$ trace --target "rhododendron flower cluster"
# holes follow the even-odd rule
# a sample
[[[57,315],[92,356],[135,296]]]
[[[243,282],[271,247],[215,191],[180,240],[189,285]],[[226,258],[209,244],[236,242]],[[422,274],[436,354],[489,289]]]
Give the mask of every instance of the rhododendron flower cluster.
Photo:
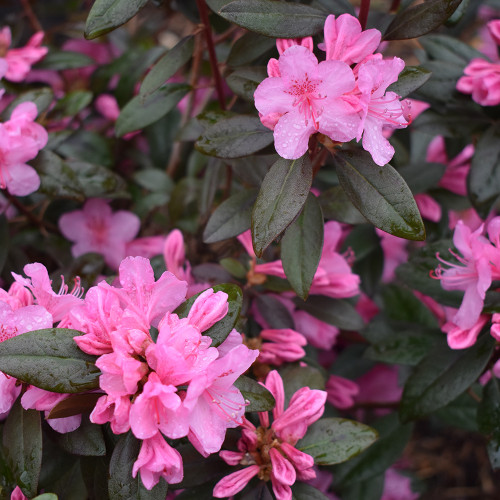
[[[280,57],[279,61],[272,59],[268,65],[268,77],[259,85],[255,93],[255,104],[260,114],[262,123],[274,131],[275,147],[279,155],[288,159],[300,158],[308,149],[309,137],[316,132],[326,135],[334,142],[347,142],[353,139],[362,140],[363,148],[369,151],[377,165],[384,165],[389,162],[395,151],[383,134],[385,128],[405,128],[408,124],[404,106],[397,94],[387,90],[404,68],[404,62],[400,58],[384,59],[381,54],[374,54],[380,42],[381,33],[373,28],[362,33],[359,21],[348,13],[337,17],[330,15],[325,22],[324,35],[325,42],[320,47],[326,51],[326,60],[319,63],[313,52],[313,39],[277,42]]]
[[[308,387],[301,388],[293,395],[287,408],[285,409],[285,397],[282,379],[276,371],[271,371],[266,379],[265,386],[275,397],[276,405],[272,413],[273,419],[271,423],[268,412],[259,413],[260,426],[256,428],[251,422],[245,420],[241,438],[238,442],[238,451],[220,451],[220,457],[230,465],[244,465],[245,467],[227,476],[217,483],[212,494],[217,498],[229,497],[241,491],[252,478],[256,476],[263,481],[271,481],[273,492],[278,500],[290,500],[292,496],[291,486],[298,480],[309,480],[315,477],[314,458],[296,448],[297,442],[306,434],[308,427],[322,416],[326,399],[326,392],[318,390],[312,390]]]

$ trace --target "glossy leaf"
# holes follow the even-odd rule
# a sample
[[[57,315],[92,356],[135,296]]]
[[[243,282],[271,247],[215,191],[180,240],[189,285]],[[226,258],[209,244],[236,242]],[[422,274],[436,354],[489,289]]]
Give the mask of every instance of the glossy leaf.
[[[116,136],[121,137],[126,134],[143,128],[157,121],[173,109],[176,105],[187,93],[191,89],[187,84],[167,83],[155,91],[145,97],[139,95],[132,98],[121,111],[115,125]]]
[[[424,3],[400,10],[387,29],[383,37],[384,40],[399,40],[416,38],[429,33],[440,26],[453,14],[463,0],[428,0]]]
[[[274,38],[291,38],[311,36],[322,31],[327,14],[320,10],[297,3],[289,3],[272,0],[234,0],[221,8],[218,12],[223,18],[247,29]]]
[[[83,90],[78,90],[69,92],[62,98],[58,100],[54,108],[54,112],[58,112],[65,117],[71,116],[72,117],[77,114],[85,108],[90,104],[93,98],[92,92]]]
[[[308,387],[314,390],[325,390],[325,382],[326,374],[319,369],[308,365],[301,366],[303,365],[297,361],[296,363],[288,364],[280,369],[280,374],[283,380],[285,391],[285,405],[288,405],[289,401],[297,391],[303,387]]]
[[[20,104],[24,102],[33,102],[37,105],[38,114],[40,114],[47,110],[52,103],[54,98],[54,94],[51,88],[47,87],[44,87],[28,91],[21,94],[14,99],[3,111],[0,115],[3,121],[5,121],[10,118],[12,111]]]
[[[258,295],[256,299],[256,305],[260,314],[269,326],[273,329],[282,329],[287,328],[294,329],[295,327],[293,317],[285,306],[276,298],[270,295]]]
[[[62,70],[73,69],[95,65],[95,60],[87,55],[79,52],[71,51],[64,51],[50,50],[48,54],[34,67],[37,69],[48,69],[58,71]]]
[[[312,486],[308,484],[297,481],[292,487],[292,500],[328,500],[329,497],[325,496],[321,491]]]
[[[6,461],[13,473],[17,484],[19,485],[26,496],[31,498],[36,495],[41,467],[42,455],[42,437],[40,412],[33,410],[24,410],[21,405],[19,398],[10,411],[4,426],[3,433],[3,443]]]
[[[316,422],[309,428],[305,437],[297,443],[297,448],[313,457],[316,465],[334,465],[351,459],[360,453],[374,443],[378,437],[378,433],[372,428],[362,423],[351,420],[339,418],[323,418]]]
[[[475,208],[482,217],[486,217],[500,196],[500,127],[494,126],[486,131],[481,137],[478,142],[471,163],[470,175],[468,180],[470,197]],[[487,183],[484,179],[488,179]]]
[[[256,59],[275,47],[275,39],[264,36],[255,33],[249,32],[240,37],[232,46],[227,59],[227,64],[234,67],[237,66],[244,66],[251,63]]]
[[[254,94],[257,87],[267,76],[267,72],[265,67],[241,67],[227,76],[226,81],[231,90],[237,95],[253,103],[254,99]]]
[[[336,168],[340,183],[357,209],[375,226],[395,236],[408,239],[420,241],[425,239],[425,229],[419,212],[410,190],[400,175],[388,164],[382,167],[378,166],[373,162],[369,153],[361,150],[354,151],[340,151],[335,157]]]
[[[307,154],[296,160],[288,160],[281,158],[273,165],[265,177],[252,213],[252,237],[254,249],[257,256],[261,256],[263,251],[286,229],[295,218],[306,202],[312,182],[312,166]]]
[[[476,344],[465,350],[452,350],[447,346],[439,347],[429,354],[416,368],[405,384],[399,412],[401,420],[405,422],[427,415],[451,402],[475,382],[489,361],[495,345],[494,341],[490,336],[485,334],[477,340]]]
[[[354,307],[347,301],[343,299],[335,299],[328,297],[317,295],[311,295],[306,302],[298,299],[294,301],[297,307],[305,311],[320,320],[342,329],[356,331],[362,329],[364,325],[363,320]]]
[[[248,156],[258,151],[271,144],[274,140],[272,131],[262,125],[259,118],[252,116],[240,115],[220,120],[206,128],[204,132],[195,144],[196,149],[205,155],[214,156],[219,158],[228,159]]]
[[[170,50],[158,60],[146,75],[141,85],[140,91],[140,95],[145,97],[151,94],[159,88],[180,69],[183,65],[187,63],[191,57],[194,49],[194,40],[193,36],[187,36],[181,40]]]
[[[241,392],[246,401],[249,401],[249,405],[245,409],[246,412],[258,412],[269,411],[273,409],[275,405],[275,400],[271,392],[256,381],[243,375],[236,380],[234,384]]]
[[[136,15],[139,10],[145,6],[148,0],[95,0],[87,18],[84,36],[88,39],[93,39],[103,35],[113,30],[122,25]]]
[[[483,397],[477,411],[477,418],[479,429],[482,433],[487,435],[489,439],[487,447],[488,454],[492,468],[496,470],[500,468],[500,390],[497,378],[493,376],[486,386],[483,393]]]
[[[168,487],[167,483],[161,477],[159,482],[152,490],[147,490],[140,479],[140,473],[133,479],[132,474],[133,464],[137,459],[140,449],[141,441],[135,438],[130,431],[126,434],[121,436],[114,449],[111,458],[109,469],[108,491],[110,499],[123,500],[164,500],[166,496]]]
[[[251,213],[253,205],[257,196],[257,189],[252,189],[248,190],[243,190],[233,195],[218,206],[209,219],[203,233],[203,239],[205,243],[212,243],[234,237],[249,229],[251,225]]]
[[[86,354],[78,348],[73,338],[83,333],[75,330],[53,328],[28,332],[0,343],[0,371],[40,388],[57,393],[76,393],[98,388],[98,379],[100,372],[94,363],[95,357]]]
[[[281,243],[281,257],[284,270],[288,280],[299,297],[306,300],[322,254],[324,231],[323,216],[320,204],[314,194],[309,194],[308,198],[300,215],[287,229]]]
[[[396,93],[403,99],[419,88],[428,81],[432,73],[424,68],[417,66],[406,66],[404,70],[399,75],[397,81],[390,85],[387,89],[387,91],[391,91]]]
[[[318,198],[321,206],[324,217],[329,220],[334,220],[348,224],[363,224],[367,222],[366,219],[353,204],[341,186],[335,186],[322,192]]]
[[[216,347],[224,341],[236,324],[238,320],[242,305],[242,292],[239,286],[231,283],[225,283],[211,287],[215,292],[222,291],[228,295],[228,312],[226,316],[207,330],[201,333],[212,338],[212,346]],[[192,306],[195,301],[202,292],[200,292],[187,300],[174,311],[181,319],[187,317]]]
[[[58,445],[65,451],[73,455],[84,456],[104,456],[106,453],[106,447],[102,427],[89,421],[87,417],[83,417],[80,427],[71,432],[56,435],[55,439]]]

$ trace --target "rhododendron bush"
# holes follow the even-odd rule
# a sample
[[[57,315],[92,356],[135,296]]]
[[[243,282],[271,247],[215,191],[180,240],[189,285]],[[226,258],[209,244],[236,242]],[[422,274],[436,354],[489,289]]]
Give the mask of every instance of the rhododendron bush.
[[[0,9],[0,499],[264,499],[413,500],[417,498],[499,498],[500,454],[500,0],[92,0],[22,0]]]

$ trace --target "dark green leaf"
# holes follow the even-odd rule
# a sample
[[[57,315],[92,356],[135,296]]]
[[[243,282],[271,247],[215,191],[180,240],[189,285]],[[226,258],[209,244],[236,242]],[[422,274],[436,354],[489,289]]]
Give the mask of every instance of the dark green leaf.
[[[179,70],[182,66],[188,62],[192,55],[194,47],[194,36],[189,36],[184,38],[155,63],[142,82],[140,90],[140,95],[144,97],[150,95],[160,87]]]
[[[486,217],[500,196],[500,127],[492,126],[482,135],[477,144],[474,155],[471,162],[470,174],[468,179],[470,199],[481,217]]]
[[[113,30],[122,25],[136,15],[139,10],[145,6],[148,0],[95,0],[87,18],[84,36],[88,39],[93,39],[103,35]]]
[[[475,433],[479,432],[477,421],[478,403],[471,395],[466,392],[461,395],[449,404],[433,413],[433,417],[436,417],[441,422],[449,426],[466,430]],[[470,390],[476,392],[475,388],[479,384],[474,384]]]
[[[354,307],[348,301],[341,299],[334,299],[329,297],[317,295],[311,295],[306,302],[298,299],[294,301],[297,307],[305,311],[320,320],[342,329],[356,331],[362,329],[364,325],[363,320]]]
[[[227,59],[227,64],[231,66],[244,66],[249,64],[267,52],[275,47],[275,39],[250,32],[240,37],[233,45]]]
[[[197,150],[206,155],[227,159],[248,156],[258,151],[271,144],[274,140],[272,131],[262,125],[259,118],[252,116],[240,115],[220,120],[206,128],[202,135],[195,144]]]
[[[287,278],[298,296],[306,300],[322,254],[324,231],[323,216],[320,204],[313,194],[309,195],[300,215],[287,229],[281,243],[281,255],[283,267]]]
[[[249,405],[245,409],[246,412],[260,412],[269,411],[273,409],[275,405],[275,400],[272,394],[264,387],[256,381],[243,375],[236,380],[234,384],[241,392],[246,401],[249,401]]]
[[[24,494],[29,497],[35,496],[38,488],[38,482],[41,468],[42,454],[42,438],[40,413],[35,410],[24,410],[21,405],[19,398],[10,411],[4,426],[3,433],[3,444],[5,456],[8,465],[14,474],[16,482],[21,488]]]
[[[229,74],[226,81],[231,90],[237,95],[242,98],[252,102],[254,101],[254,93],[257,87],[267,75],[267,71],[265,67],[257,67],[242,67]]]
[[[114,165],[115,159],[111,146],[110,139],[105,137],[101,134],[88,130],[80,129],[71,135],[59,145],[55,147],[56,152],[66,158],[80,160],[97,165],[101,165],[110,168]]]
[[[125,184],[123,179],[110,170],[102,166],[80,161],[70,160],[63,161],[59,156],[49,151],[41,151],[33,163],[41,178],[41,186],[40,191],[52,197],[60,197],[71,198],[81,202],[90,197],[126,197],[129,195],[124,192]]]
[[[23,93],[14,99],[5,109],[1,114],[2,121],[6,121],[11,115],[11,114],[15,107],[24,102],[35,102],[39,115],[48,109],[54,99],[54,95],[52,89],[48,87],[43,87],[41,88],[29,91]]]
[[[342,485],[350,485],[364,481],[385,472],[401,455],[410,438],[412,430],[412,424],[400,425],[397,414],[393,413],[373,423],[373,426],[379,434],[379,439],[369,448],[359,456],[343,464],[336,468],[335,479],[337,484]]]
[[[236,176],[244,182],[252,186],[259,187],[272,164],[274,164],[278,157],[275,153],[272,155],[254,155],[244,158],[232,159],[228,161]]]
[[[399,40],[415,38],[419,37],[432,31],[440,26],[453,14],[463,0],[427,0],[425,3],[419,4],[400,11],[393,20],[387,29],[383,37],[384,40]]]
[[[211,345],[216,347],[224,341],[236,324],[238,320],[242,305],[242,292],[239,286],[231,283],[225,283],[211,287],[215,292],[222,291],[228,295],[228,312],[226,316],[207,330],[201,333],[207,336],[211,337],[213,341]],[[181,318],[187,317],[193,304],[202,292],[190,298],[178,307],[174,312]]]
[[[376,441],[378,434],[375,430],[364,424],[352,420],[337,418],[323,418],[316,422],[309,428],[305,437],[296,444],[297,448],[313,457],[316,465],[331,465],[340,463],[353,458]]]
[[[95,65],[97,61],[83,53],[72,51],[66,51],[50,50],[48,54],[34,67],[37,69],[48,69],[57,71],[70,69],[74,69],[88,66]]]
[[[223,18],[247,29],[274,38],[291,38],[311,36],[322,31],[327,14],[320,10],[302,4],[281,2],[270,0],[235,0],[222,7],[218,12]]]
[[[489,125],[490,122],[481,109],[469,107],[465,113],[463,108],[455,108],[447,109],[446,114],[441,115],[431,110],[426,111],[413,122],[412,127],[416,130],[432,136],[439,135],[450,137],[469,136],[478,131],[482,130]],[[438,88],[433,88],[428,92],[429,96],[434,95],[441,90]],[[445,87],[444,91],[446,99],[453,97]],[[432,77],[427,84],[420,90],[426,89],[433,81]],[[443,87],[442,82],[438,82],[436,87]],[[443,64],[439,63],[440,67]],[[454,79],[449,79],[450,82]]]
[[[191,89],[187,84],[168,83],[146,96],[139,95],[132,98],[121,111],[115,125],[116,134],[119,138],[126,134],[143,128],[157,121],[173,109],[176,105],[186,94]]]
[[[77,114],[90,104],[92,100],[93,96],[92,92],[83,90],[75,90],[77,91],[68,92],[62,99],[58,100],[56,105],[53,111],[60,112],[63,117],[71,116],[72,117]]]
[[[319,201],[321,206],[324,217],[329,220],[334,220],[350,224],[362,224],[367,222],[366,218],[356,209],[347,195],[341,186],[335,186],[322,192],[319,197]]]
[[[391,91],[396,93],[403,99],[419,88],[431,77],[431,72],[419,66],[406,66],[404,70],[400,73],[397,81],[390,85],[387,89],[387,91]]]
[[[308,484],[300,482],[296,482],[292,487],[292,500],[328,500],[328,497],[324,495],[321,491]]]
[[[295,327],[293,318],[287,308],[276,298],[270,295],[263,295],[259,294],[256,300],[257,308],[264,319],[272,329],[294,329]]]
[[[85,413],[90,413],[94,408],[98,400],[102,394],[94,392],[90,392],[88,393],[83,393],[73,394],[56,404],[50,411],[47,417],[48,419],[57,418],[62,418]]]
[[[473,58],[485,58],[485,55],[457,38],[440,34],[436,34],[426,36],[419,41],[431,59],[437,60],[439,63],[444,62],[452,63],[458,65],[462,70]]]
[[[58,500],[58,496],[56,494],[50,493],[44,493],[33,498],[33,500]]]
[[[492,468],[496,470],[500,467],[500,391],[498,381],[494,375],[486,386],[483,393],[483,397],[477,411],[477,420],[480,431],[488,436],[489,440],[487,449]]]
[[[65,451],[73,455],[88,456],[104,456],[106,453],[106,447],[101,426],[91,423],[87,417],[83,417],[82,422],[79,428],[71,432],[56,435],[55,438],[58,445]]]
[[[98,388],[98,379],[100,372],[94,363],[95,357],[86,354],[78,348],[73,338],[83,333],[75,330],[53,328],[28,332],[4,341],[0,345],[0,370],[18,379],[46,390],[59,393],[75,393]]]
[[[402,176],[409,187],[414,194],[422,193],[430,189],[435,188],[442,177],[446,168],[445,165],[438,163],[420,163],[410,164],[398,169],[398,173]]]
[[[126,434],[121,436],[114,449],[111,458],[109,472],[108,491],[110,499],[117,500],[165,500],[168,488],[168,484],[161,478],[159,483],[151,490],[147,490],[140,479],[140,473],[133,479],[132,474],[133,464],[137,459],[140,450],[141,442],[132,435],[131,431]]]
[[[247,274],[247,269],[239,260],[229,257],[228,258],[224,258],[219,261],[219,264],[232,276],[239,279],[244,279]]]
[[[265,249],[290,225],[306,202],[312,182],[312,166],[307,154],[296,160],[288,160],[281,158],[271,167],[263,182],[252,213],[252,237],[255,254],[260,257]]]
[[[249,229],[251,224],[251,213],[253,205],[257,196],[257,189],[242,190],[221,203],[212,214],[207,224],[203,233],[203,239],[205,243],[212,243],[234,237]]]
[[[400,407],[400,419],[405,422],[424,416],[448,404],[466,390],[479,376],[488,362],[494,349],[495,343],[490,336],[485,334],[477,340],[476,344],[467,350],[452,350],[447,346],[440,346],[425,358],[416,368],[405,385]]]
[[[303,366],[297,362],[292,364],[288,364],[283,368],[280,369],[280,374],[283,380],[285,391],[285,404],[287,405],[294,394],[303,387],[308,387],[314,390],[325,390],[325,377],[319,369],[307,365]]]
[[[388,164],[382,167],[375,164],[368,152],[360,150],[353,151],[339,151],[335,157],[336,168],[340,183],[357,209],[375,226],[395,236],[420,241],[425,239],[425,229],[419,212],[410,190],[400,175]]]
[[[171,178],[165,171],[154,168],[148,168],[150,169],[141,170],[134,173],[134,179],[140,186],[153,192],[169,193],[173,190],[174,184]]]

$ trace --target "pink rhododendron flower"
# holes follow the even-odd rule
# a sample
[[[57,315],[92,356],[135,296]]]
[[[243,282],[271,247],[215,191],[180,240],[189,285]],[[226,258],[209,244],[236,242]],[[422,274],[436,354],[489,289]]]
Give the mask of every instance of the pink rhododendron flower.
[[[261,425],[258,429],[246,419],[242,432],[242,436],[238,442],[238,451],[220,451],[220,457],[230,465],[242,465],[246,467],[225,477],[216,484],[213,494],[217,499],[231,496],[241,491],[255,475],[262,481],[271,481],[274,494],[278,500],[291,500],[292,496],[291,486],[298,480],[309,480],[316,476],[313,457],[297,449],[295,445],[306,433],[308,427],[320,418],[323,413],[326,399],[326,392],[318,390],[312,390],[307,387],[299,389],[292,397],[287,409],[284,408],[285,395],[282,378],[275,370],[268,374],[265,386],[274,396],[276,405],[272,412],[274,420],[271,424],[268,412],[258,413]]]
[[[16,49],[9,49],[11,42],[11,32],[9,27],[4,27],[0,32],[0,52],[3,56],[0,60],[5,61],[8,67],[5,76],[6,79],[14,82],[19,82],[23,81],[31,69],[32,65],[42,59],[48,53],[48,48],[40,46],[44,36],[44,32],[38,32],[30,38],[26,46]]]
[[[419,211],[422,217],[437,223],[441,219],[442,213],[441,206],[429,195],[425,193],[419,193],[414,196],[415,201],[417,205]]]
[[[292,313],[296,330],[302,334],[307,340],[307,342],[313,346],[321,349],[330,350],[335,344],[339,331],[337,327],[328,324],[318,319],[304,311],[297,310]]]
[[[258,362],[279,366],[285,362],[293,362],[302,359],[306,354],[302,346],[308,345],[305,337],[298,332],[291,329],[263,329],[260,333],[260,338],[265,341],[259,347],[260,352]]]
[[[380,242],[384,255],[384,264],[382,278],[383,282],[391,282],[395,277],[395,269],[401,264],[407,261],[408,255],[407,247],[408,245],[408,240],[394,236],[375,227],[376,234],[380,237]]]
[[[354,398],[359,392],[359,388],[358,384],[346,378],[335,375],[330,375],[326,383],[325,388],[327,392],[327,401],[333,406],[340,409],[347,409],[354,405]]]
[[[6,189],[12,194],[18,196],[25,196],[37,190],[40,184],[40,179],[34,168],[25,163],[29,160],[35,158],[40,150],[46,145],[48,138],[46,130],[40,125],[34,122],[38,112],[35,104],[31,102],[24,102],[15,107],[8,122],[0,123],[0,188]]]
[[[481,315],[471,327],[467,328],[463,328],[454,323],[454,319],[457,314],[457,310],[452,308],[446,307],[445,309],[447,320],[441,327],[442,331],[447,334],[447,341],[450,348],[455,349],[464,349],[474,345],[480,332],[487,322],[489,318],[487,315]]]
[[[471,61],[464,70],[465,75],[458,80],[456,88],[459,91],[466,94],[471,94],[474,101],[483,106],[497,106],[500,102],[500,64],[496,63],[492,63],[485,60],[476,58]]]
[[[355,137],[359,121],[356,108],[340,97],[344,94],[354,89],[355,83],[354,75],[348,65],[340,61],[324,61],[319,64],[313,53],[304,46],[292,45],[280,55],[279,64],[280,76],[267,78],[260,84],[254,94],[256,107],[261,115],[263,124],[274,130],[275,146],[278,153],[284,158],[293,159],[299,158],[307,151],[309,137],[316,132],[323,133],[335,141],[348,141]]]
[[[28,500],[28,497],[25,496],[19,486],[16,486],[16,487],[12,492],[10,499],[11,500]]]
[[[359,387],[359,392],[355,397],[356,403],[387,403],[391,404],[400,400],[403,390],[398,381],[398,367],[379,364],[356,380]],[[379,410],[378,413],[384,413],[384,410]]]
[[[411,482],[409,478],[398,473],[395,469],[391,467],[385,473],[384,489],[381,500],[416,500],[420,495],[411,491]]]
[[[134,239],[140,228],[140,220],[134,213],[126,211],[118,211],[113,213],[107,202],[101,199],[90,199],[85,204],[82,210],[78,210],[66,213],[59,219],[59,226],[64,236],[75,244],[71,247],[74,258],[89,252],[96,252],[103,255],[107,264],[115,270],[126,255],[126,245]]]

